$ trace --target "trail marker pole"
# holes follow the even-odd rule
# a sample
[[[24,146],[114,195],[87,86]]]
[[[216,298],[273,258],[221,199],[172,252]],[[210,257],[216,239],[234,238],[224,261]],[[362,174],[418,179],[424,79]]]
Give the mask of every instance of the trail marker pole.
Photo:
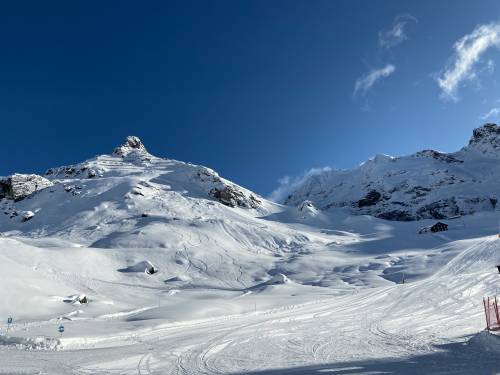
[[[60,332],[60,337],[62,337],[63,333],[65,330],[64,325],[61,324],[58,328],[59,334]]]
[[[12,317],[8,317],[7,322],[7,328],[6,333],[8,333],[11,323],[12,325],[13,319]]]

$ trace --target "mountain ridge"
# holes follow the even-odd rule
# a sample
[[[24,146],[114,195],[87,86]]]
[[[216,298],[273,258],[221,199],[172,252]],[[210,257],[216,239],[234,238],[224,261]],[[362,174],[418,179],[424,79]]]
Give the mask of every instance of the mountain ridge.
[[[495,165],[500,155],[500,126],[490,123],[474,130],[468,145],[455,152],[449,153],[428,149],[405,156],[394,157],[386,155],[377,155],[351,170],[322,170],[306,178],[283,202],[287,206],[299,207],[313,206],[316,211],[346,210],[351,214],[369,215],[392,221],[411,221],[425,219],[445,219],[481,211],[495,210],[500,194],[500,189],[496,188],[496,179],[500,177],[500,167]],[[194,197],[216,201],[231,208],[260,209],[270,204],[257,194],[221,177],[213,170],[206,167],[151,155],[138,137],[129,135],[124,143],[115,148],[110,155],[100,155],[76,164],[47,169],[44,176],[16,174],[0,179],[0,198],[17,201],[30,198],[48,188],[54,191],[63,186],[63,190],[79,196],[84,191],[77,182],[102,178],[109,178],[144,173],[168,166],[174,168],[176,172],[169,171],[171,177],[176,177],[176,183],[181,191],[183,183],[189,186],[187,194],[196,191]],[[7,216],[20,216],[21,212],[9,208]]]
[[[488,123],[474,130],[468,145],[456,152],[446,153],[433,150],[423,150],[410,155],[395,157],[384,155],[378,155],[351,170],[323,170],[305,179],[284,201],[285,205],[298,206],[307,201],[316,206],[319,210],[346,209],[352,214],[366,214],[387,220],[406,221],[425,219],[444,219],[481,211],[494,210],[500,194],[500,189],[496,187],[495,181],[500,177],[500,168],[495,165],[500,155],[500,128],[497,124]]]

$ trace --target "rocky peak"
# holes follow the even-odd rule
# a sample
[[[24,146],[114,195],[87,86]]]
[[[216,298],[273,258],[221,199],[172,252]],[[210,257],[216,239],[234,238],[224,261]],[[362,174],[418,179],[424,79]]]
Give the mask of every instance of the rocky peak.
[[[143,152],[147,152],[146,149],[141,141],[138,137],[134,136],[128,136],[123,144],[118,147],[113,151],[113,155],[116,156],[126,157],[129,153],[137,151]]]
[[[473,135],[469,142],[469,147],[477,150],[483,154],[490,156],[496,157],[500,157],[500,126],[493,123],[488,123],[480,127],[473,130]]]

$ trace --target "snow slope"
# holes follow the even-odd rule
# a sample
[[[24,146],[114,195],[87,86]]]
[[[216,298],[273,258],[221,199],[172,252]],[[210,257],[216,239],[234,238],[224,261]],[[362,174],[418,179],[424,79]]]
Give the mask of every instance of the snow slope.
[[[202,167],[150,155],[140,140],[131,136],[110,155],[102,155],[72,166],[49,169],[45,177],[52,183],[20,200],[5,198],[0,201],[4,214],[0,216],[0,267],[2,286],[0,293],[0,355],[0,374],[276,374],[281,373],[314,374],[328,372],[344,374],[403,373],[495,373],[500,364],[494,353],[500,349],[496,339],[483,333],[482,295],[496,294],[499,276],[494,266],[500,262],[500,241],[497,236],[499,212],[490,209],[448,221],[449,232],[418,235],[419,228],[435,221],[389,221],[365,215],[353,216],[348,209],[318,210],[312,202],[293,207],[272,203]],[[12,327],[5,324],[8,316],[15,318]],[[57,330],[62,323],[66,327],[62,337]],[[27,211],[35,214],[27,220],[22,218]]]

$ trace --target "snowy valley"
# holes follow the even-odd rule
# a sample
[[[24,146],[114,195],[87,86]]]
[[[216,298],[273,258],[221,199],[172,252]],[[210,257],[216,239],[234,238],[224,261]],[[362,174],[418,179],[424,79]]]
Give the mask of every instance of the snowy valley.
[[[351,171],[326,171],[311,176],[282,202],[272,202],[222,177],[209,168],[151,155],[138,137],[130,137],[113,151],[70,166],[51,168],[43,175],[14,174],[0,179],[0,301],[0,374],[255,374],[494,373],[500,371],[500,340],[485,332],[482,297],[498,293],[500,278],[496,267],[500,262],[499,218],[500,176],[500,126],[488,124],[475,130],[468,146],[452,154],[428,150],[404,157],[377,156]],[[440,220],[448,224],[448,231],[419,234],[419,230]]]

